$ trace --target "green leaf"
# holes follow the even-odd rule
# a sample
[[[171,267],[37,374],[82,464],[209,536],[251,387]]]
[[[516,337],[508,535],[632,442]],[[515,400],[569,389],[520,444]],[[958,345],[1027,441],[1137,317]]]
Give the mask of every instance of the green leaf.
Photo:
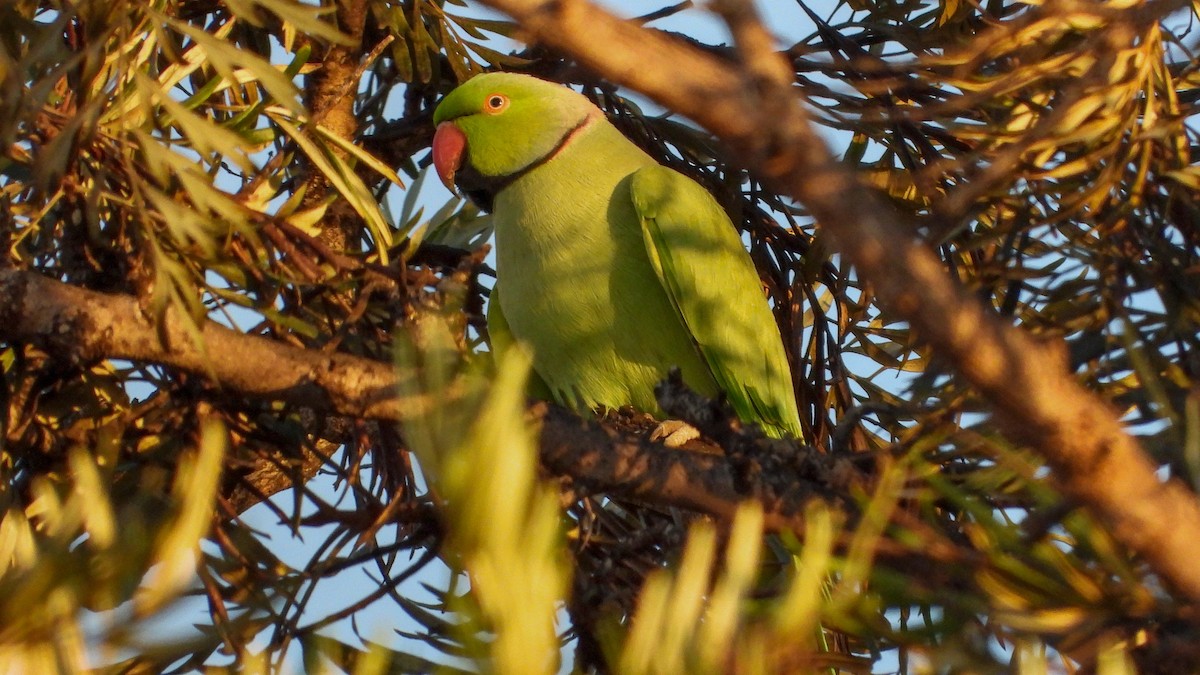
[[[376,250],[382,263],[387,264],[387,249],[392,243],[391,229],[386,222],[374,197],[358,177],[351,167],[335,155],[311,140],[306,133],[290,123],[282,115],[271,113],[270,117],[301,149],[317,169],[328,179],[330,183],[366,222],[377,246]]]

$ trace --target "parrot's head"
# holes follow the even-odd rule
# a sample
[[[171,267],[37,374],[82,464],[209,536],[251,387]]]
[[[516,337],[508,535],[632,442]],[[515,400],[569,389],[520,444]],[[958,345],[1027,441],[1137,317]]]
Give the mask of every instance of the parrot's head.
[[[433,143],[433,158],[436,170],[443,183],[454,192],[455,187],[483,209],[491,211],[496,194],[511,182],[550,159],[583,127],[603,114],[583,96],[561,85],[525,75],[509,73],[488,73],[475,76],[455,89],[441,101],[434,113],[434,122],[437,127]]]

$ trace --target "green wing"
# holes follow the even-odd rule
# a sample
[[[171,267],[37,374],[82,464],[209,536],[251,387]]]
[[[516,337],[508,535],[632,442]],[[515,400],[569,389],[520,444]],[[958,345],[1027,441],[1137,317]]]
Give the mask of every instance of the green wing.
[[[506,351],[514,347],[517,343],[504,316],[500,301],[498,284],[491,290],[487,311],[487,319],[489,344],[495,361],[501,358]],[[537,399],[550,401],[554,400],[549,387],[536,371],[531,371],[527,385],[527,395]]]
[[[743,421],[759,423],[768,434],[778,437],[799,437],[801,432],[789,364],[785,355],[779,330],[764,295],[756,269],[725,212],[702,186],[679,173],[660,166],[642,168],[631,176],[630,191],[651,262],[675,309],[684,322],[716,380]]]

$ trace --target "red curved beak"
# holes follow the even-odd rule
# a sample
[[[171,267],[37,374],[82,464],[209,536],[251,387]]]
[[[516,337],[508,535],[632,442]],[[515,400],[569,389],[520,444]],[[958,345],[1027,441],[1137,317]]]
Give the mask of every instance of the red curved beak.
[[[432,146],[432,152],[434,165],[439,177],[445,186],[452,192],[458,194],[453,180],[456,173],[462,164],[467,142],[465,134],[451,120],[439,124],[436,130]]]

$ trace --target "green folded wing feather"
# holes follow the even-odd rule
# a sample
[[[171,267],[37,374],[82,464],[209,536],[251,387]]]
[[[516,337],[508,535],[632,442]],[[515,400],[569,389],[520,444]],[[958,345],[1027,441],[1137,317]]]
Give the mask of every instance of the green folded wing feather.
[[[702,186],[679,173],[658,165],[637,170],[631,178],[630,192],[641,223],[644,242],[654,270],[719,385],[743,421],[759,423],[768,434],[778,437],[799,437],[801,432],[790,370],[775,320],[762,292],[761,283],[751,261],[725,212]]]

